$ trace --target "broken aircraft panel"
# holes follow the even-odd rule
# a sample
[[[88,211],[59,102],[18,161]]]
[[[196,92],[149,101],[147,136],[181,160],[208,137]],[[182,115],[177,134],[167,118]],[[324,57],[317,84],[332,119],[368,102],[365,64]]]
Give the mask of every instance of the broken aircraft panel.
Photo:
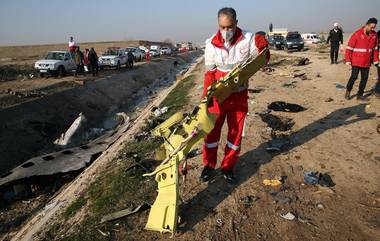
[[[32,158],[26,161],[17,167],[6,173],[0,177],[0,187],[7,185],[20,180],[36,176],[46,176],[61,173],[66,173],[83,169],[102,154],[110,146],[129,128],[129,117],[122,113],[116,115],[123,120],[121,120],[119,126],[115,129],[108,132],[104,135],[92,141],[87,144],[76,147],[66,149]]]

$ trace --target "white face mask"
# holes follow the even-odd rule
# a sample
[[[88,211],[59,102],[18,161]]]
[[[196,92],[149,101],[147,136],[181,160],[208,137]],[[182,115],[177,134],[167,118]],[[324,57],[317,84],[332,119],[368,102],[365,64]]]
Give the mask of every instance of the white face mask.
[[[230,42],[232,39],[234,35],[234,32],[232,31],[225,31],[223,30],[222,29],[221,34],[223,38],[226,42]]]

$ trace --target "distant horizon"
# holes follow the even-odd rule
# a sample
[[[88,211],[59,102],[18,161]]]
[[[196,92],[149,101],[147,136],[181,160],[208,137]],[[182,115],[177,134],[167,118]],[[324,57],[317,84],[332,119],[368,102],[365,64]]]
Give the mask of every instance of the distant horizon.
[[[213,0],[207,1],[193,0],[192,2],[168,0],[159,4],[155,1],[149,0],[143,2],[115,0],[110,0],[106,2],[96,2],[85,0],[79,2],[72,0],[66,0],[64,9],[57,1],[39,0],[32,1],[24,0],[2,0],[0,4],[0,47],[20,46],[62,44],[67,43],[70,36],[80,43],[144,40],[163,42],[166,38],[176,42],[189,41],[200,45],[217,31],[217,11],[222,7],[229,6],[236,9],[240,28],[254,32],[261,31],[269,32],[269,23],[273,23],[274,28],[286,28],[290,31],[325,33],[329,31],[335,22],[340,23],[346,33],[351,33],[365,24],[368,18],[373,17],[380,19],[380,1],[364,0],[359,2],[352,0],[337,0],[333,1],[323,0],[316,2],[311,2],[303,0],[290,0],[284,5],[280,5],[274,0],[268,0],[264,2],[237,0],[233,2],[222,0]]]

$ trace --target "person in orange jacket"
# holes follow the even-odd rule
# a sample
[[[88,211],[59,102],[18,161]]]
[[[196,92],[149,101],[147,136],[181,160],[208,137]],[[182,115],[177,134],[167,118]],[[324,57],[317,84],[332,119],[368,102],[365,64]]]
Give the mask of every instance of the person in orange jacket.
[[[350,94],[353,88],[355,82],[358,77],[359,71],[361,74],[361,79],[358,92],[357,93],[357,100],[365,100],[365,97],[363,96],[366,85],[368,79],[370,66],[373,64],[378,65],[379,58],[378,41],[377,33],[374,31],[378,22],[376,18],[370,18],[367,22],[365,26],[356,31],[351,37],[349,41],[346,49],[345,56],[346,64],[352,66],[352,71],[351,76],[347,84],[345,96],[346,99],[350,99]]]
[[[205,54],[205,65],[206,71],[204,81],[203,97],[207,92],[207,88],[222,77],[226,75],[237,65],[243,62],[249,57],[258,55],[259,51],[267,47],[265,41],[265,36],[259,35],[257,37],[253,34],[237,27],[237,22],[236,11],[232,8],[221,8],[217,14],[219,29],[213,36],[206,41]],[[237,182],[234,172],[234,167],[238,160],[240,152],[244,123],[248,110],[248,102],[247,85],[242,85],[239,90],[231,95],[222,103],[218,104],[214,98],[208,109],[209,112],[217,114],[217,117],[214,129],[205,137],[202,152],[202,156],[204,167],[200,177],[201,181],[208,181],[214,174],[217,161],[217,156],[218,144],[225,119],[227,119],[228,129],[227,142],[224,153],[224,158],[221,163],[221,170],[228,183],[233,184]],[[255,39],[258,39],[259,46],[256,45]]]

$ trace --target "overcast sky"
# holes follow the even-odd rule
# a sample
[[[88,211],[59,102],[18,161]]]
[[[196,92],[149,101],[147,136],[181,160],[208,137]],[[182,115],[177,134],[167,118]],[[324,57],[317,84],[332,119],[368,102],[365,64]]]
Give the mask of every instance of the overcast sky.
[[[334,22],[338,22],[342,25],[345,32],[352,32],[364,24],[369,17],[376,17],[380,19],[380,0],[288,0],[284,1],[276,0],[237,0],[233,1],[213,0],[173,0],[149,1],[109,0],[104,1],[84,0],[77,1],[71,0],[60,1],[50,0],[0,0],[0,45],[14,45],[60,43],[65,43],[72,34],[78,42],[86,42],[116,40],[135,40],[139,39],[158,40],[170,39],[174,41],[189,41],[201,43],[217,30],[216,13],[222,7],[228,6],[236,8],[240,27],[254,32],[262,30],[267,31],[269,23],[273,22],[275,28],[284,27],[292,31],[311,32],[329,31]]]

